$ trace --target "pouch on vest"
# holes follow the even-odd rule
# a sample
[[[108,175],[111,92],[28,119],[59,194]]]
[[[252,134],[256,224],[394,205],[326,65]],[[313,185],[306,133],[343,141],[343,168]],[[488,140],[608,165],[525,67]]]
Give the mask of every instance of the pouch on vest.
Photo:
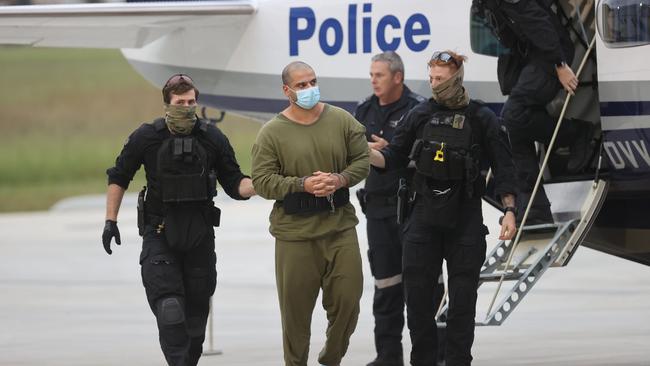
[[[163,141],[157,155],[158,178],[164,210],[164,232],[170,247],[177,250],[189,250],[201,244],[207,236],[213,236],[213,217],[210,187],[210,181],[209,164],[206,150],[195,136],[187,136],[179,137],[171,136]]]
[[[163,203],[181,202],[204,201],[210,198],[208,192],[208,180],[207,153],[195,137],[172,137],[164,140],[158,152],[158,172],[161,189],[161,196]]]
[[[437,180],[452,181],[464,179],[465,163],[465,158],[460,152],[447,146],[443,142],[432,141],[423,143],[420,153],[415,163],[418,173]]]
[[[469,119],[464,112],[450,111],[437,111],[431,115],[424,127],[421,136],[415,144],[410,156],[414,161],[418,173],[438,181],[455,181],[464,180],[465,176],[466,161],[465,156],[472,154],[472,130]]]
[[[418,174],[415,175],[414,182],[418,193],[416,200],[422,200],[422,205],[416,205],[422,212],[415,213],[428,224],[434,227],[445,228],[454,228],[458,223],[460,208],[463,196],[463,185],[459,182],[454,182],[449,185],[432,186],[428,183],[429,179]]]
[[[180,251],[188,251],[200,245],[207,239],[213,236],[212,222],[213,223],[212,211],[208,205],[207,207],[205,202],[195,202],[182,204],[174,203],[166,207],[166,211],[164,219],[164,233],[170,248]]]

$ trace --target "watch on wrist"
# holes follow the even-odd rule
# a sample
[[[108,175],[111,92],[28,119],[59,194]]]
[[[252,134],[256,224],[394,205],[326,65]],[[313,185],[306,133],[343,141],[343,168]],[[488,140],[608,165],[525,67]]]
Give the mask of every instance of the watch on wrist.
[[[508,206],[509,207],[505,207],[504,212],[505,215],[508,212],[512,212],[515,216],[517,215],[517,211],[516,207]]]
[[[561,62],[556,62],[555,65],[556,68],[561,68],[567,66],[567,63],[564,61],[559,61]]]
[[[305,182],[307,178],[306,175],[305,177],[301,177],[299,180],[299,188],[303,191],[305,191]]]

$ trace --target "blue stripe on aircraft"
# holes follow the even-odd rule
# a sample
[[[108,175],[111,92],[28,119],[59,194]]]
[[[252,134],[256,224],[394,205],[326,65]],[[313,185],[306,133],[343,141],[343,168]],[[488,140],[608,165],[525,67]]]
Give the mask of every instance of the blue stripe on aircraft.
[[[601,112],[601,116],[607,116],[611,117],[618,116],[631,116],[650,115],[650,101],[623,101],[621,102],[601,102],[600,105]]]
[[[287,99],[272,99],[262,98],[242,97],[219,95],[209,95],[201,94],[199,98],[202,104],[221,109],[226,110],[245,111],[265,113],[278,113],[287,107],[288,103]],[[337,101],[328,101],[328,103],[338,106],[352,113],[356,107],[357,103],[353,102]]]
[[[199,99],[202,104],[220,109],[227,110],[258,112],[263,113],[278,113],[287,107],[287,99],[273,99],[261,98],[243,97],[219,95],[201,94]],[[344,109],[351,113],[356,109],[357,103],[345,101],[326,101],[329,103]],[[503,106],[503,103],[486,103],[488,107],[494,111],[498,116]]]
[[[225,110],[236,110],[267,113],[277,113],[287,107],[287,99],[275,99],[244,97],[202,94],[200,99],[203,104]],[[650,115],[650,101],[628,101],[624,102],[600,102],[601,116],[627,116]],[[328,103],[338,106],[352,113],[353,113],[357,105],[357,102],[341,101],[328,101]],[[504,103],[487,103],[487,106],[499,116],[503,107]]]

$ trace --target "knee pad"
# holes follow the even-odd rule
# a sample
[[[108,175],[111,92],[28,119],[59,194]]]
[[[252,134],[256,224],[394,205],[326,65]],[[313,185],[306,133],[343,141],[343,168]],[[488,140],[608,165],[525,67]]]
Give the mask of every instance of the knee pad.
[[[159,301],[157,309],[157,317],[160,324],[165,325],[173,325],[183,323],[185,320],[185,314],[184,308],[179,299],[174,297],[169,298],[164,298]]]

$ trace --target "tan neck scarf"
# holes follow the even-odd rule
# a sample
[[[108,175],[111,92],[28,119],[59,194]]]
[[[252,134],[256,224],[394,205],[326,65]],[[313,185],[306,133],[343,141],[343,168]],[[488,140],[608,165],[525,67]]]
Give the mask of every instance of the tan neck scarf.
[[[173,105],[165,104],[165,121],[168,127],[173,134],[186,135],[190,134],[196,122],[196,105],[191,106]]]
[[[432,91],[433,99],[439,104],[451,109],[458,109],[467,106],[470,100],[468,93],[463,86],[464,70],[464,65],[461,65],[457,72],[449,79],[433,88]]]

